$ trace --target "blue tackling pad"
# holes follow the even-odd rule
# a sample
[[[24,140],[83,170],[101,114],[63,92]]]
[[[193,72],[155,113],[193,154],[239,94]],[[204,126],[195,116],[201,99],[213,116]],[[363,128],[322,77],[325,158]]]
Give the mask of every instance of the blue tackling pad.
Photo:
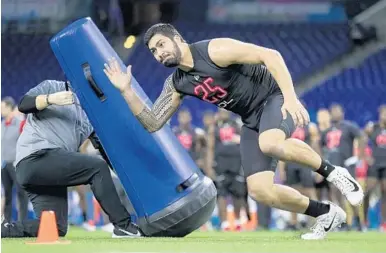
[[[184,236],[198,228],[209,219],[214,209],[217,192],[212,181],[203,175],[189,155],[180,144],[168,125],[153,134],[147,132],[133,114],[121,94],[110,82],[103,72],[104,65],[111,57],[115,57],[123,69],[127,68],[90,18],[83,18],[71,24],[52,38],[50,44],[53,51],[89,119],[113,168],[120,180],[135,211],[138,224],[146,236]],[[133,76],[131,85],[138,96],[148,107],[153,105]]]

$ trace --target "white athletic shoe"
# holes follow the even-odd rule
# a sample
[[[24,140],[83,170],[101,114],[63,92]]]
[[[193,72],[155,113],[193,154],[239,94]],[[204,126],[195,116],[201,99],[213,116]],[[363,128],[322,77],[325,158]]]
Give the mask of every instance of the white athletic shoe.
[[[335,185],[353,206],[358,206],[362,204],[364,196],[363,190],[361,186],[350,174],[347,169],[343,168],[344,167],[335,166],[335,168],[330,174],[327,178],[327,180]]]
[[[321,215],[316,218],[316,223],[310,228],[311,232],[302,235],[301,238],[305,240],[321,240],[325,238],[328,232],[333,231],[336,227],[340,227],[342,223],[346,223],[346,214],[343,209],[336,205],[330,202],[328,202],[330,205],[330,209],[328,213]]]
[[[106,224],[102,226],[101,225],[101,230],[105,232],[112,233],[113,233],[114,229],[114,225],[111,223],[107,223],[109,224]]]
[[[85,223],[82,223],[81,227],[87,231],[90,232],[95,232],[96,230],[96,226],[94,225],[89,224],[88,222],[83,222]]]

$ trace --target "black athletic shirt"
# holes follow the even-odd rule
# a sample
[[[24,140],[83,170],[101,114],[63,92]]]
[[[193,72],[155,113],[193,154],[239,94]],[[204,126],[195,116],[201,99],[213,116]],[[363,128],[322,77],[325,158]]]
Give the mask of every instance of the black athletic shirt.
[[[215,147],[215,151],[216,157],[222,157],[226,156],[230,157],[232,156],[239,157],[240,155],[240,145],[235,143],[232,141],[235,136],[236,135],[240,135],[239,127],[235,121],[231,119],[228,120],[220,122],[218,122],[215,132],[215,140],[216,142]]]
[[[371,144],[372,150],[372,154],[374,158],[374,165],[372,166],[386,168],[386,128],[382,128],[379,124],[374,124],[374,129],[371,135],[369,136]]]
[[[326,146],[329,154],[329,157],[334,156],[338,156],[342,162],[349,158],[353,156],[353,145],[354,139],[361,136],[361,131],[359,127],[354,123],[349,121],[344,120],[337,123],[333,123],[333,125],[322,133],[321,142],[322,140],[322,146]]]
[[[218,121],[215,132],[215,142],[216,140],[215,149],[215,161],[216,163],[215,170],[219,175],[228,172],[238,174],[240,170],[241,164],[240,145],[232,141],[235,136],[240,134],[239,128],[237,124],[234,120],[230,119],[225,121]]]
[[[196,148],[196,143],[197,139],[194,127],[185,128],[179,127],[181,126],[177,126],[173,128],[173,131],[181,144],[189,153],[194,161],[195,160],[197,159]]]
[[[244,123],[247,127],[257,129],[259,123],[256,111],[263,106],[266,98],[270,95],[281,91],[276,82],[265,66],[260,64],[251,65],[245,64],[237,64],[226,67],[218,67],[209,57],[208,50],[209,40],[192,43],[190,46],[194,62],[193,70],[186,72],[178,68],[173,74],[172,78],[175,89],[181,94],[193,96],[222,108],[224,108],[241,116]]]

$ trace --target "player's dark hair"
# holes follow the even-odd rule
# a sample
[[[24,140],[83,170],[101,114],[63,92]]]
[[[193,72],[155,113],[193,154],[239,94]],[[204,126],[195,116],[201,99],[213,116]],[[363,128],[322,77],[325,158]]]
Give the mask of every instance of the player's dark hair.
[[[340,104],[336,103],[332,103],[329,108],[330,110],[334,108],[339,108],[343,111],[345,110],[343,108]]]
[[[150,27],[146,32],[144,36],[144,42],[147,47],[148,45],[148,44],[151,39],[154,35],[159,34],[163,35],[171,39],[173,39],[174,36],[179,36],[184,43],[185,41],[173,25],[164,23],[159,23]]]
[[[6,97],[2,99],[2,103],[3,101],[7,106],[12,108],[13,109],[14,109],[16,105],[15,100],[11,97]]]
[[[183,113],[191,115],[191,113],[189,109],[187,108],[182,108],[178,110],[178,115],[185,114]]]

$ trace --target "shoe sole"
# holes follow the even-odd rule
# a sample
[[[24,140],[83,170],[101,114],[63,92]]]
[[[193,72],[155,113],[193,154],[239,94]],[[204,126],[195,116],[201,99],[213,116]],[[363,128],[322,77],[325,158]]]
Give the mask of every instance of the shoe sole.
[[[129,235],[121,236],[113,234],[112,237],[112,238],[116,239],[127,238],[139,238],[142,236],[133,235]]]

